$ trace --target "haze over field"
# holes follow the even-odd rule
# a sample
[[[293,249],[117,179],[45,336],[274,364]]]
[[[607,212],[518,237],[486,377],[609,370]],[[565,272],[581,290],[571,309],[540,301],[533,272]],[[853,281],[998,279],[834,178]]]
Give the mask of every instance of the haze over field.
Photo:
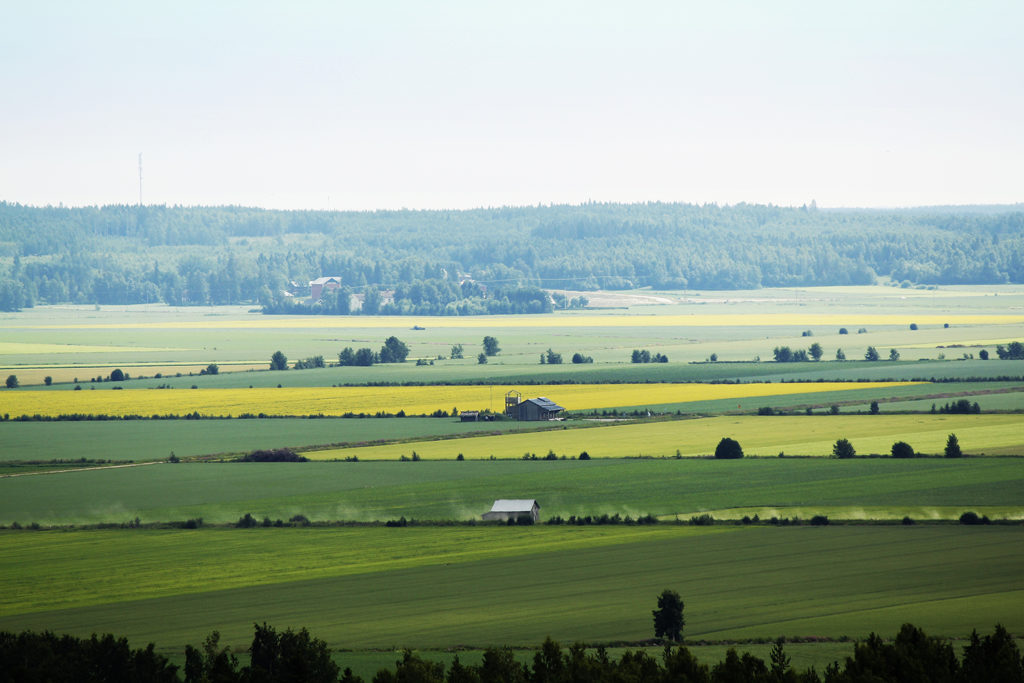
[[[0,200],[36,205],[135,204],[139,199],[137,155],[142,153],[145,204],[240,205],[293,209],[461,208],[546,203],[665,201],[841,206],[899,206],[1020,202],[1018,159],[1024,158],[1024,45],[1016,33],[1024,18],[1024,4],[1007,0],[968,3],[868,2],[843,6],[810,2],[522,2],[510,4],[386,2],[205,3],[188,0],[172,4],[35,2],[12,4],[0,29],[0,84],[10,105],[0,110]]]

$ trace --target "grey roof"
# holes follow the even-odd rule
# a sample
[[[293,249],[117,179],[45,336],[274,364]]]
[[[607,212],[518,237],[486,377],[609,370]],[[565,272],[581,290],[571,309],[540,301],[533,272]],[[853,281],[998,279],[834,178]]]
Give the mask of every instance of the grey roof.
[[[565,409],[557,404],[545,397],[539,397],[537,398],[528,399],[522,402],[525,403],[532,403],[543,409],[550,411],[561,411]]]
[[[309,287],[317,284],[323,285],[333,281],[340,284],[341,280],[340,276],[326,276],[315,279],[309,282]]]
[[[495,501],[490,511],[493,512],[531,512],[534,506],[540,507],[535,499],[500,499]]]

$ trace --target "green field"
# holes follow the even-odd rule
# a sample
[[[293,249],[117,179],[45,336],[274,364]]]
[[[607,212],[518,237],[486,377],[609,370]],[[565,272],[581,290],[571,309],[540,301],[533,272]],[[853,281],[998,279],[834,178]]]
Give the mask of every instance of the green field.
[[[232,647],[245,648],[254,622],[269,621],[280,628],[305,626],[335,648],[446,647],[452,645],[534,645],[546,634],[564,642],[606,642],[649,638],[653,598],[668,585],[680,591],[687,603],[687,637],[712,639],[787,636],[861,637],[870,631],[893,633],[908,620],[936,635],[962,636],[1000,621],[1013,633],[1024,627],[1024,573],[1024,530],[1020,527],[896,527],[702,528],[668,526],[648,528],[520,528],[288,529],[160,531],[5,532],[0,537],[5,560],[0,570],[7,591],[0,603],[0,629],[53,628],[77,634],[112,631],[177,652],[217,628]],[[117,571],[110,571],[111,556],[118,557]]]
[[[1015,518],[1024,513],[1024,458],[911,459],[855,459],[851,460],[768,458],[725,461],[694,459],[648,460],[421,462],[171,464],[0,478],[0,524],[37,522],[43,524],[121,523],[140,517],[144,523],[203,517],[208,522],[234,522],[247,511],[260,518],[285,519],[300,513],[314,520],[384,521],[389,519],[460,520],[478,519],[496,498],[537,498],[543,517],[599,514],[689,516],[706,510],[779,508],[813,506],[836,519],[843,510],[852,518],[862,518],[864,509],[876,509],[878,518],[901,518],[907,509],[919,510],[918,518],[954,518],[967,509],[1002,511]]]
[[[539,423],[491,422],[464,423],[451,419],[411,418],[359,418],[305,419],[301,418],[217,420],[162,420],[31,422],[0,422],[0,467],[6,462],[86,459],[142,462],[166,459],[172,451],[179,457],[239,453],[260,449],[368,442],[387,439],[434,438],[471,434],[552,428],[550,424]]]

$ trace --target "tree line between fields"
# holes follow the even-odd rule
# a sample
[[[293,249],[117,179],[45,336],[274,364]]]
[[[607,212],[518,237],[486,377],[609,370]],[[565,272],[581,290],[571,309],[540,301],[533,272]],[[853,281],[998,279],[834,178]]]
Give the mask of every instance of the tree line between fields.
[[[1001,624],[982,637],[975,630],[959,655],[952,644],[905,623],[891,642],[873,634],[854,645],[852,656],[830,664],[820,673],[813,667],[799,671],[792,666],[782,638],[775,641],[767,661],[729,647],[723,660],[713,664],[702,663],[686,646],[665,641],[660,658],[642,649],[627,649],[619,658],[611,658],[604,647],[588,648],[579,643],[566,648],[549,638],[525,660],[507,647],[486,648],[478,664],[463,664],[457,654],[449,665],[428,660],[406,649],[393,668],[382,668],[371,678],[372,683],[935,683],[1024,683],[1024,659],[1012,635]],[[335,663],[325,642],[304,629],[279,631],[265,624],[256,624],[247,664],[241,664],[238,655],[220,642],[219,634],[213,631],[199,647],[187,646],[183,668],[171,663],[151,645],[136,650],[124,639],[109,634],[88,638],[33,632],[0,632],[0,681],[64,683],[127,681],[141,683],[355,683],[364,680]]]
[[[565,295],[553,296],[546,291],[644,288],[721,290],[772,287],[873,284],[880,275],[906,286],[1024,283],[1024,212],[1016,208],[929,208],[909,210],[824,210],[741,204],[730,206],[651,203],[520,207],[451,211],[387,211],[367,212],[277,211],[240,207],[113,206],[76,208],[30,207],[0,201],[0,310],[14,310],[40,303],[126,304],[162,302],[175,305],[258,304],[269,313],[469,315],[487,313],[541,313],[574,305]],[[299,302],[309,296],[307,282],[323,276],[338,276],[341,287],[316,305]],[[352,310],[353,293],[362,297],[360,310]]]
[[[715,448],[714,459],[736,459],[744,457],[744,452],[738,441],[728,437],[723,437]],[[925,456],[918,452],[908,443],[904,441],[897,441],[892,444],[889,455],[894,458],[912,458]],[[839,438],[833,446],[832,453],[833,457],[843,459],[856,457],[856,450],[850,441],[845,438]],[[949,458],[965,457],[955,433],[949,433],[942,456]],[[877,404],[873,403],[872,413],[877,415]],[[976,412],[972,408],[964,412]],[[780,457],[785,454],[779,453]]]
[[[824,354],[824,349],[819,343],[814,342],[806,349],[793,349],[788,346],[778,346],[773,348],[773,361],[782,363],[820,361]],[[996,355],[1001,360],[1024,360],[1024,345],[1017,340],[1006,345],[996,345]],[[872,362],[881,361],[881,355],[875,346],[868,346],[864,355],[864,360]],[[887,361],[899,361],[901,356],[897,349],[891,348],[887,357]],[[836,349],[835,356],[835,361],[847,361],[847,356],[841,347]],[[989,360],[990,355],[987,349],[981,349],[978,353],[980,360]],[[839,335],[849,334],[847,328],[839,328]],[[709,361],[714,362],[718,360],[717,354],[711,354]],[[973,353],[964,353],[963,359],[973,358]],[[805,330],[802,336],[813,336],[810,330]],[[866,328],[859,328],[858,334],[867,333]],[[918,326],[912,322],[909,329],[917,330]]]

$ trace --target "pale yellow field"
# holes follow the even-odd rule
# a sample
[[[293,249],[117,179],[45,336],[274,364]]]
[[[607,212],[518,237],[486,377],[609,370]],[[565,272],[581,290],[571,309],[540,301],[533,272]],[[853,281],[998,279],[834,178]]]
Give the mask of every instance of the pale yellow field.
[[[236,416],[244,413],[276,415],[341,415],[347,413],[396,413],[401,410],[410,415],[429,414],[439,410],[503,410],[505,392],[512,388],[522,391],[524,398],[546,396],[568,410],[584,410],[720,399],[737,399],[900,386],[916,383],[861,382],[835,383],[814,383],[551,385],[522,387],[492,386],[303,387],[231,389],[138,389],[111,390],[107,384],[101,390],[91,390],[86,384],[81,391],[0,390],[0,413],[55,416],[60,414],[157,415],[192,413],[214,416]]]
[[[57,353],[124,353],[177,351],[190,350],[185,348],[159,347],[133,347],[109,345],[87,345],[10,342],[0,342],[0,355],[15,355]]]
[[[999,339],[971,340],[958,340],[948,343],[944,343],[941,347],[934,342],[925,342],[913,344],[901,344],[893,345],[892,348],[904,349],[921,348],[926,349],[939,348],[943,348],[954,354],[960,352],[973,350],[967,347],[1007,345],[1012,342],[1020,340],[1013,338],[1001,338]],[[995,352],[992,348],[992,358],[996,358]]]
[[[151,377],[158,373],[168,377],[178,373],[199,375],[200,371],[208,367],[206,363],[183,362],[177,364],[169,363],[124,365],[124,364],[100,366],[66,365],[14,366],[0,367],[0,377],[5,377],[10,374],[15,374],[18,378],[21,386],[34,385],[43,385],[45,376],[50,376],[55,383],[72,383],[77,377],[79,381],[88,383],[90,377],[107,377],[113,369],[118,368],[127,373],[133,378],[142,376]],[[219,373],[223,373],[266,369],[268,363],[262,361],[245,363],[219,363]]]
[[[789,455],[829,456],[836,439],[848,438],[859,454],[888,454],[894,441],[904,440],[919,452],[934,454],[942,453],[949,433],[956,433],[964,453],[971,454],[1002,452],[1024,453],[1024,414],[948,415],[729,416],[662,422],[609,425],[590,428],[523,433],[304,452],[305,456],[315,460],[341,459],[354,456],[362,460],[396,460],[415,451],[422,459],[454,459],[460,452],[468,459],[516,459],[529,452],[542,459],[550,450],[574,459],[584,450],[593,458],[659,457],[711,455],[721,438],[728,437],[738,440],[746,455],[775,456],[781,451]]]
[[[908,314],[861,314],[797,314],[789,313],[673,314],[669,315],[633,314],[600,315],[585,313],[561,313],[551,315],[439,317],[389,316],[347,316],[342,318],[310,316],[254,316],[250,318],[221,320],[215,319],[156,322],[80,323],[13,325],[8,329],[304,329],[345,329],[408,328],[418,324],[430,328],[487,328],[628,327],[682,327],[797,326],[907,325]],[[1001,324],[1024,323],[1024,314],[915,315],[912,320],[921,325],[960,324]]]

